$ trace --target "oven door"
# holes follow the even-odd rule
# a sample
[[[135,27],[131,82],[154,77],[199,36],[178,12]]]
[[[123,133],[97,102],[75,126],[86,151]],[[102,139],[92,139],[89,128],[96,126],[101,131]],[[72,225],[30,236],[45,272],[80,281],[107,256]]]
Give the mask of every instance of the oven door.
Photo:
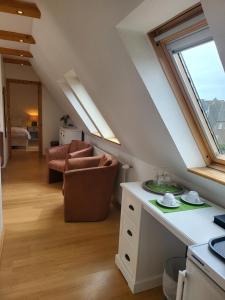
[[[180,272],[178,281],[177,294],[176,300],[225,300],[225,292],[211,279],[192,262],[188,258],[187,263],[187,267],[186,271]]]

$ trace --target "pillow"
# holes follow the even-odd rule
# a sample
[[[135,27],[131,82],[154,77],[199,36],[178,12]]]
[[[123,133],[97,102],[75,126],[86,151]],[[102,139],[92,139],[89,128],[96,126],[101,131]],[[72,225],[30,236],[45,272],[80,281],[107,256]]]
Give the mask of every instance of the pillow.
[[[75,158],[80,157],[78,151],[74,151],[76,152],[72,152],[68,154],[68,158]]]
[[[99,167],[102,166],[110,166],[112,164],[112,160],[110,156],[103,155],[100,160],[99,163]]]
[[[66,171],[69,170],[81,169],[86,168],[90,168],[97,167],[99,163],[99,161],[101,157],[100,156],[96,156],[94,157],[87,157],[83,158],[69,159],[66,160]]]
[[[84,168],[83,163],[83,161],[78,159],[74,160],[72,159],[68,159],[66,165],[66,170],[71,170],[80,169]]]

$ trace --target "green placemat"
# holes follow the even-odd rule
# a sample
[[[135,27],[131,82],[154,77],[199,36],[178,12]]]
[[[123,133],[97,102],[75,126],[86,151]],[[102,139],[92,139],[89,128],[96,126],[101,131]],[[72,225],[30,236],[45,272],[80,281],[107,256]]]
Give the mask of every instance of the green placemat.
[[[164,213],[170,213],[184,211],[199,209],[204,208],[211,207],[211,206],[205,203],[205,204],[199,206],[187,204],[181,201],[179,196],[175,198],[180,201],[182,203],[180,207],[176,208],[168,208],[160,206],[156,201],[157,200],[149,200],[149,202],[155,206]]]

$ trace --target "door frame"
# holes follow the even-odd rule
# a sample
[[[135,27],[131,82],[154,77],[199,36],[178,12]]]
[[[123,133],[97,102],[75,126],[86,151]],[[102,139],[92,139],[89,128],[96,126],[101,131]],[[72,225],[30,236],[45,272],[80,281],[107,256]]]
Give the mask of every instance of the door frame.
[[[10,85],[12,84],[16,84],[33,85],[37,86],[38,100],[38,120],[39,146],[39,155],[41,158],[42,154],[42,147],[43,143],[42,126],[42,83],[39,81],[34,81],[15,79],[13,79],[9,78],[11,79],[6,79],[6,85],[7,105],[8,117],[7,121],[8,139],[8,149],[9,157],[10,159],[12,155],[11,140],[11,121],[10,102]]]

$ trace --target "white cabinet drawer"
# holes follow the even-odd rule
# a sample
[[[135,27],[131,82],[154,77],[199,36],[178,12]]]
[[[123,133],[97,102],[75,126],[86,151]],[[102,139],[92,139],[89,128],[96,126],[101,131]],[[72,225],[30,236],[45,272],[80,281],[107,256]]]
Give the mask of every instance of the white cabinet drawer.
[[[131,247],[135,250],[137,249],[138,244],[138,240],[139,226],[138,226],[129,219],[126,214],[123,214],[122,218],[121,219],[122,225],[121,236],[122,240],[124,238],[129,242]]]
[[[129,217],[134,223],[138,224],[139,222],[141,211],[141,204],[132,194],[128,192],[124,192],[123,196],[123,200],[122,207],[123,212],[125,211],[126,213]]]
[[[129,242],[125,239],[121,239],[120,241],[119,248],[119,254],[120,258],[123,263],[125,267],[132,277],[135,277],[136,271],[136,264],[137,258],[136,251],[134,251],[131,247]]]

